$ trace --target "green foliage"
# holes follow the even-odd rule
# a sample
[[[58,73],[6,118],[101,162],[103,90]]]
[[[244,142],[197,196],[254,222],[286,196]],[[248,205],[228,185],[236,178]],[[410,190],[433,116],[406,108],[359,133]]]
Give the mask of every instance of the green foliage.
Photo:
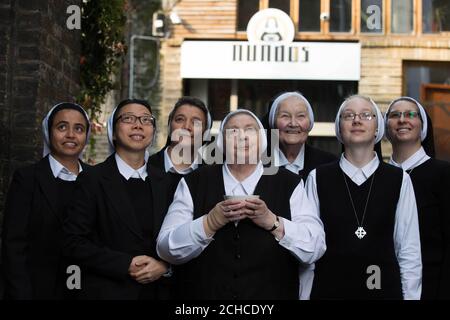
[[[101,110],[101,104],[104,103],[107,93],[114,88],[114,83],[111,76],[117,71],[126,53],[126,47],[124,44],[124,31],[126,19],[127,0],[84,0],[82,6],[81,56],[80,59],[80,73],[81,71],[80,92],[76,100],[86,108],[92,120],[96,121]]]

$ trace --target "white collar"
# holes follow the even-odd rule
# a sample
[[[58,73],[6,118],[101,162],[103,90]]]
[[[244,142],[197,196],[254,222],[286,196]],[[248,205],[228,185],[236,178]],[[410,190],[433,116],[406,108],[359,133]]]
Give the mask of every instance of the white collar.
[[[119,172],[127,181],[131,178],[140,178],[143,180],[145,180],[148,174],[147,173],[147,159],[145,159],[145,162],[143,166],[137,169],[135,169],[130,166],[116,153],[115,154],[115,158]]]
[[[288,161],[288,160],[282,151],[278,147],[275,151],[275,165],[278,166],[285,166],[285,168],[295,173],[296,175],[301,170],[303,170],[304,166],[305,148],[305,144],[303,144],[297,156],[292,163]]]
[[[49,155],[49,161],[50,167],[54,177],[59,178],[66,181],[75,181],[77,177],[77,174],[71,172],[58,161],[50,154]],[[80,163],[78,163],[79,167],[79,174],[83,171],[82,167]]]
[[[397,167],[401,167],[404,171],[409,170],[414,168],[420,165],[430,159],[430,158],[426,153],[423,147],[421,146],[419,150],[415,152],[415,153],[402,163],[400,164],[394,161],[392,157],[390,158],[389,163]]]
[[[363,167],[359,168],[355,166],[349,161],[345,158],[344,153],[341,154],[341,156],[339,164],[341,168],[348,177],[350,177],[355,183],[357,182],[353,179],[359,174],[363,174],[364,178],[366,179],[372,175],[376,170],[380,164],[380,160],[379,160],[377,155],[374,151],[374,158],[367,164]]]
[[[255,169],[253,173],[241,182],[236,179],[232,174],[229,169],[226,162],[222,167],[224,183],[225,191],[227,195],[232,195],[237,185],[241,185],[245,192],[245,194],[233,194],[236,195],[249,195],[253,194],[254,190],[262,175],[264,171],[263,165],[260,161]]]
[[[198,161],[199,157],[198,153],[197,156],[192,163],[191,166],[185,169],[181,170],[177,170],[173,164],[168,153],[168,147],[164,149],[164,163],[165,171],[168,172],[176,173],[178,174],[185,175],[193,171],[198,168],[199,164]]]

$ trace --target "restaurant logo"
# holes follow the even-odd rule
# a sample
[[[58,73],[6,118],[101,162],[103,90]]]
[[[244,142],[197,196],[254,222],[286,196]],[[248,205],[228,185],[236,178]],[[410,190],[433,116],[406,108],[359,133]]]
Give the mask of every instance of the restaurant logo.
[[[253,44],[266,44],[270,43],[283,44],[289,44],[294,40],[295,32],[295,27],[290,17],[286,13],[279,9],[269,8],[260,11],[253,15],[247,26],[247,33],[248,41]]]
[[[295,27],[290,17],[284,12],[278,9],[269,8],[259,11],[251,18],[247,27],[247,32],[248,42],[233,45],[232,62],[247,62],[290,63],[309,62],[309,48],[297,43],[293,43],[295,32]]]

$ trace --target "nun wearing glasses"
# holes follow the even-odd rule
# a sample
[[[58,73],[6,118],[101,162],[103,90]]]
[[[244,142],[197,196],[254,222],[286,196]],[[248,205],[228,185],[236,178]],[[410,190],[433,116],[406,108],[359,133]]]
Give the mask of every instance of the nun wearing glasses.
[[[173,201],[166,216],[158,238],[157,250],[161,257],[173,264],[177,264],[179,273],[178,292],[180,298],[201,299],[299,299],[299,266],[303,263],[312,263],[322,256],[325,249],[325,240],[321,221],[309,203],[300,177],[281,167],[275,175],[263,175],[264,170],[260,158],[267,146],[264,128],[258,118],[249,110],[239,109],[226,116],[221,125],[217,145],[219,151],[225,154],[225,163],[200,168],[180,180]]]
[[[382,139],[384,132],[384,121],[380,111],[376,105],[370,98],[357,95],[346,99],[339,108],[335,123],[335,129],[338,140],[346,147],[339,161],[319,167],[311,172],[307,180],[307,188],[308,197],[320,213],[324,226],[327,239],[327,252],[315,265],[311,299],[391,299],[395,300],[408,299],[420,300],[422,272],[420,238],[416,202],[410,177],[400,169],[380,161],[374,150],[374,145]]]
[[[386,136],[392,144],[393,153],[389,163],[401,168],[409,174],[413,184],[418,208],[422,255],[423,270],[422,293],[421,299],[425,300],[440,299],[450,299],[450,207],[448,198],[450,189],[450,164],[445,161],[434,159],[433,129],[427,113],[421,104],[411,97],[401,97],[392,101],[387,111],[385,119],[386,125]]]
[[[108,137],[112,153],[104,162],[97,165],[87,172],[80,175],[73,205],[69,209],[64,228],[66,234],[65,245],[65,254],[76,262],[82,270],[80,297],[86,299],[143,299],[148,300],[168,298],[168,286],[162,279],[170,275],[168,264],[160,259],[156,252],[156,237],[168,206],[164,172],[148,164],[146,150],[152,142],[155,134],[155,119],[148,101],[135,99],[128,99],[119,103],[112,113],[108,121]]]
[[[316,168],[317,166],[337,160],[336,156],[332,154],[313,147],[306,143],[308,136],[314,125],[314,116],[312,108],[308,100],[300,92],[286,92],[279,95],[274,101],[271,106],[268,117],[269,129],[279,129],[279,148],[274,150],[274,158],[275,166],[281,166],[292,172],[301,176],[305,182],[310,171]]]
[[[42,122],[42,134],[44,138],[43,158],[33,165],[20,169],[15,172],[8,192],[4,214],[2,240],[2,264],[5,281],[5,299],[64,299],[68,298],[66,290],[66,270],[67,264],[62,255],[63,223],[68,205],[71,200],[78,174],[88,168],[80,159],[89,137],[90,127],[89,117],[81,106],[71,102],[63,102],[52,107]]]

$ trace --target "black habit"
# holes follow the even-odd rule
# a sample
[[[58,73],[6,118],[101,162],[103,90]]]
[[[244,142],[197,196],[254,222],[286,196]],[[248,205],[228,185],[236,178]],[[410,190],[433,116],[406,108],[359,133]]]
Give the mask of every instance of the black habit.
[[[4,215],[2,241],[2,264],[5,283],[5,299],[61,299],[69,297],[66,288],[66,269],[69,263],[62,256],[63,222],[76,182],[68,182],[54,177],[50,165],[48,155],[34,164],[16,171],[12,180],[7,197]],[[81,163],[84,171],[88,170],[88,166]]]
[[[148,163],[147,168],[148,177],[145,181],[146,187],[131,178],[127,182],[120,173],[113,153],[105,162],[94,167],[88,172],[80,174],[77,181],[76,200],[70,208],[64,226],[66,236],[64,246],[65,254],[80,265],[82,272],[82,285],[80,297],[87,299],[169,299],[170,279],[162,277],[153,283],[143,285],[132,279],[128,272],[129,266],[134,256],[147,255],[159,260],[156,254],[156,239],[169,204],[167,188],[169,182],[165,177],[164,172]],[[133,192],[137,186],[141,192]],[[151,230],[151,234],[146,234]]]

